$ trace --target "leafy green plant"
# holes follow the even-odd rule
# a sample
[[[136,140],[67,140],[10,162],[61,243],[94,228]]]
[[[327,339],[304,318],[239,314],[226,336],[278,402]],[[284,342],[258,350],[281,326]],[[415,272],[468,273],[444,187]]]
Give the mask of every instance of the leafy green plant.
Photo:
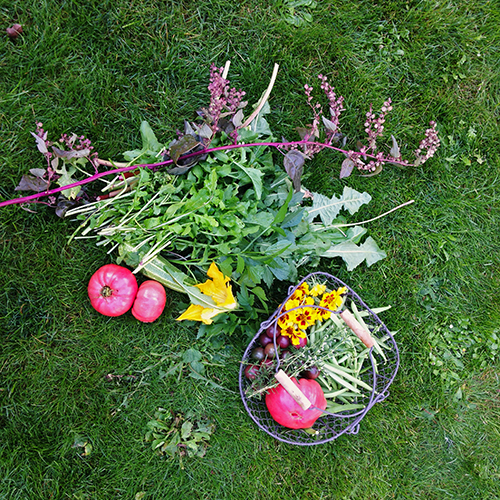
[[[455,387],[455,398],[460,399],[462,395],[461,388],[456,389],[457,384],[462,381],[466,360],[471,359],[477,363],[481,369],[485,369],[494,364],[498,359],[500,344],[500,331],[497,329],[491,332],[485,333],[478,332],[473,329],[468,318],[461,318],[453,322],[450,320],[439,325],[433,325],[425,328],[430,346],[429,359],[432,366],[434,375],[440,377],[449,389]]]
[[[179,457],[181,468],[183,468],[183,458],[200,457],[204,457],[212,434],[215,430],[215,424],[205,419],[195,419],[193,414],[190,413],[185,415],[160,408],[155,412],[154,418],[147,423],[147,431],[145,435],[145,441],[151,444],[151,448],[159,455],[171,458]]]
[[[279,0],[275,6],[280,10],[281,18],[289,24],[298,27],[302,27],[307,25],[312,22],[313,18],[309,10],[315,9],[317,6],[317,2],[313,0]]]

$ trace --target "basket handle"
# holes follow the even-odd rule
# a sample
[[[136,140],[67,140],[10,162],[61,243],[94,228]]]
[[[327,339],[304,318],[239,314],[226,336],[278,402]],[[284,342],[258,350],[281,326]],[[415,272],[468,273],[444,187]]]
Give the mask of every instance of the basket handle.
[[[275,374],[275,377],[278,381],[296,402],[300,405],[302,409],[306,410],[313,405],[311,402],[293,382],[287,374],[281,369]]]
[[[374,341],[369,332],[358,322],[354,316],[348,309],[344,309],[343,311],[339,313],[341,317],[348,326],[358,337],[364,344],[368,348],[374,347]]]

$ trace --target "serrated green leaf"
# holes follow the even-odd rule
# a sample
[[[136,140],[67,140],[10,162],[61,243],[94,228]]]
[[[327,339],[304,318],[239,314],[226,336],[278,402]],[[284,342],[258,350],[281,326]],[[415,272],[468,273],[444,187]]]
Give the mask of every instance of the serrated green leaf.
[[[202,362],[198,361],[194,361],[190,363],[191,368],[198,374],[203,374],[205,370],[205,367]]]
[[[365,260],[368,267],[387,256],[385,252],[380,249],[373,238],[369,237],[364,243],[358,246],[351,241],[341,243],[333,246],[325,252],[322,253],[321,256],[330,258],[340,256],[346,263],[348,271],[351,271]]]
[[[250,179],[254,187],[255,193],[256,198],[260,200],[262,195],[262,178],[264,174],[261,170],[254,168],[245,166],[238,162],[234,161],[233,163],[239,167]]]
[[[343,191],[342,200],[344,204],[344,209],[350,211],[348,212],[352,215],[357,212],[362,205],[370,202],[372,198],[367,192],[360,193],[353,189],[347,186],[345,186]]]
[[[319,216],[325,226],[329,226],[339,213],[343,206],[343,201],[342,197],[338,199],[335,195],[331,198],[318,193],[314,193],[313,206],[307,209],[308,219],[311,222],[315,217]]]
[[[55,171],[61,176],[57,180],[57,184],[61,187],[72,184],[76,182],[72,177],[76,170],[74,166],[70,166],[68,171],[64,162],[61,167]],[[62,191],[62,193],[66,198],[70,199],[75,199],[81,189],[80,185],[72,188]]]

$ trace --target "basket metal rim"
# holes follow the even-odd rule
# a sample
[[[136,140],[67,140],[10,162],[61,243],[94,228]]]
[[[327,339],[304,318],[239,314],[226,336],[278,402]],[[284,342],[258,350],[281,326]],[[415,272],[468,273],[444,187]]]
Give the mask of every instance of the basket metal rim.
[[[388,388],[392,383],[397,373],[399,366],[399,351],[393,336],[385,325],[353,289],[336,277],[328,273],[322,272],[315,272],[307,275],[294,286],[290,287],[286,299],[279,305],[271,316],[266,320],[262,322],[258,331],[250,341],[243,355],[239,373],[239,389],[241,398],[247,412],[251,418],[259,428],[272,437],[284,443],[302,446],[308,446],[322,444],[333,441],[357,426],[359,429],[359,423],[376,403],[384,400],[388,394]],[[264,426],[254,414],[247,404],[248,399],[244,392],[244,377],[245,361],[249,359],[249,353],[254,344],[265,329],[269,327],[272,323],[277,321],[283,306],[293,293],[305,282],[313,277],[317,277],[323,275],[326,279],[334,281],[341,286],[345,286],[348,290],[348,294],[353,297],[375,318],[376,322],[382,326],[390,337],[394,347],[395,360],[394,363],[394,369],[383,389],[375,395],[375,389],[377,381],[377,377],[374,360],[372,355],[373,347],[370,350],[370,360],[373,372],[373,379],[372,390],[370,394],[370,400],[364,409],[357,413],[345,415],[337,414],[326,414],[318,418],[317,422],[321,423],[321,420],[332,417],[339,418],[351,418],[355,417],[351,423],[333,436],[328,437],[324,439],[318,439],[307,441],[295,441],[279,435],[267,426]],[[265,403],[261,401],[260,405],[265,407]]]

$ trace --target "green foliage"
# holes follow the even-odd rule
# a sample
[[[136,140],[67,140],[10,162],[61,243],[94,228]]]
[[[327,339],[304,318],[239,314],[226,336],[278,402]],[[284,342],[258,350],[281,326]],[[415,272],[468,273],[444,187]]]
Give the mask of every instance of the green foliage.
[[[485,334],[478,332],[471,328],[471,322],[469,318],[459,318],[454,325],[450,321],[445,323],[426,326],[425,331],[430,346],[429,359],[433,368],[434,375],[441,377],[449,389],[456,387],[455,399],[461,399],[462,395],[461,388],[456,389],[457,383],[462,381],[466,363],[474,360],[481,369],[486,369],[498,362],[498,353],[500,345],[500,330],[496,329]]]
[[[193,415],[184,415],[159,408],[155,413],[155,418],[147,423],[148,431],[145,436],[145,442],[151,442],[151,449],[160,455],[164,455],[173,458],[178,457],[182,468],[184,468],[182,461],[183,457],[204,457],[211,437],[215,429],[215,425],[209,421],[199,420],[193,420]]]
[[[280,10],[282,19],[293,26],[300,27],[306,26],[313,21],[312,14],[308,11],[316,8],[317,2],[313,0],[280,0],[276,3],[276,7]],[[306,10],[303,10],[305,6]]]

